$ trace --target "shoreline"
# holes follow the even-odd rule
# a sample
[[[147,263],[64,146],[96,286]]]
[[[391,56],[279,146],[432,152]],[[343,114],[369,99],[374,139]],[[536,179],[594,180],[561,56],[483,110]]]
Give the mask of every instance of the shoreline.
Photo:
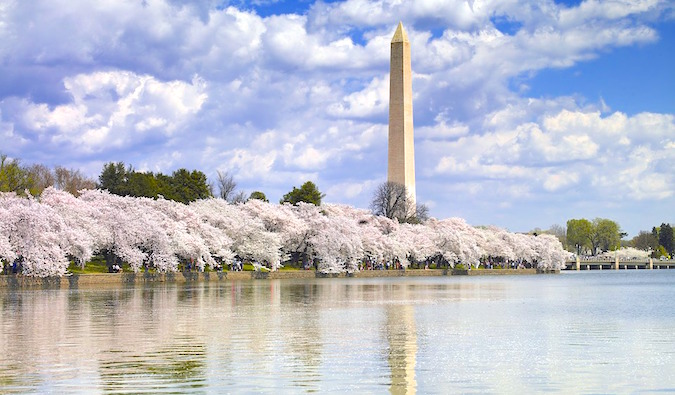
[[[259,271],[192,272],[181,272],[164,274],[150,273],[115,273],[73,274],[68,276],[40,278],[17,275],[0,275],[0,288],[12,289],[41,287],[46,288],[58,288],[75,289],[81,286],[132,286],[153,283],[182,283],[247,281],[256,280],[335,278],[366,278],[389,277],[426,277],[449,276],[483,276],[506,275],[528,275],[543,274],[535,269],[491,269],[469,270],[426,269],[410,269],[406,270],[371,270],[352,273],[322,273],[311,270],[265,272]],[[557,271],[548,273],[560,273]]]

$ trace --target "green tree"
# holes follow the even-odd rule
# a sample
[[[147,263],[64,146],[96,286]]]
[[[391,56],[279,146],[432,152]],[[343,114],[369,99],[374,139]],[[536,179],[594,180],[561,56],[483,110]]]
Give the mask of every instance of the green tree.
[[[197,170],[189,171],[183,168],[177,170],[170,176],[159,173],[155,174],[151,172],[137,172],[130,166],[126,168],[123,162],[105,164],[99,179],[99,187],[107,190],[111,193],[124,196],[147,197],[156,198],[160,195],[167,199],[186,203],[211,196],[211,188],[204,173]]]
[[[259,191],[255,191],[251,193],[248,199],[248,200],[255,199],[260,200],[265,202],[269,202],[269,201],[264,193]]]
[[[127,177],[126,190],[128,195],[138,197],[146,197],[157,198],[160,193],[158,182],[156,176],[151,172],[134,172],[129,173]]]
[[[567,221],[567,228],[566,237],[568,246],[575,251],[580,256],[584,250],[592,247],[591,242],[591,236],[593,228],[592,223],[586,219],[571,219]]]
[[[211,197],[211,189],[208,184],[206,175],[202,172],[197,170],[190,172],[183,168],[181,168],[173,172],[171,179],[171,189],[174,194],[173,199],[180,202],[187,203],[197,200]]]
[[[290,203],[294,205],[300,202],[304,202],[313,204],[318,206],[321,204],[321,200],[325,197],[325,194],[322,194],[314,183],[310,181],[306,181],[299,189],[294,186],[292,190],[283,196],[280,203]]]
[[[129,173],[133,172],[131,166],[127,169],[122,161],[117,163],[109,162],[104,165],[101,173],[99,176],[98,188],[107,190],[112,194],[121,195],[123,196],[128,195],[127,184]]]
[[[0,155],[0,192],[16,192],[22,195],[26,189],[30,189],[30,181],[28,173],[20,165],[18,159],[8,160],[6,155]]]
[[[659,245],[657,249],[652,253],[652,257],[655,258],[659,258],[663,256],[667,256],[668,254],[664,247],[661,245]]]
[[[69,169],[60,166],[56,166],[53,170],[42,164],[34,164],[26,167],[20,166],[18,160],[13,160],[9,161],[3,154],[0,158],[0,191],[13,191],[22,194],[27,189],[31,195],[37,196],[48,187],[54,187],[68,192],[77,196],[79,190],[84,189],[92,189],[96,187],[96,183],[91,179],[83,175],[79,170]]]
[[[623,234],[618,223],[608,219],[597,218],[594,219],[592,228],[593,232],[591,240],[592,240],[594,254],[599,250],[606,251],[619,249],[622,235]]]
[[[160,173],[155,174],[155,178],[157,185],[158,192],[158,196],[160,195],[164,198],[168,200],[172,200],[177,201],[177,195],[174,189],[173,182],[173,177]]]
[[[672,257],[675,250],[674,242],[673,237],[673,229],[670,224],[662,223],[660,227],[659,236],[659,244],[664,247],[668,254]]]
[[[654,238],[658,241],[659,237],[659,229],[661,228],[653,227],[651,232]]]

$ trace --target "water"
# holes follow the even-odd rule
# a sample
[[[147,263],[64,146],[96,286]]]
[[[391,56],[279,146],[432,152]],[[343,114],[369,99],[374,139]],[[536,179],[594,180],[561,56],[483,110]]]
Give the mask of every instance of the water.
[[[590,393],[675,392],[675,271],[634,271],[573,272],[568,274],[536,276],[287,280],[229,282],[218,284],[163,284],[123,289],[38,290],[0,290],[0,393],[300,393],[304,392],[407,393],[524,393],[541,392]]]

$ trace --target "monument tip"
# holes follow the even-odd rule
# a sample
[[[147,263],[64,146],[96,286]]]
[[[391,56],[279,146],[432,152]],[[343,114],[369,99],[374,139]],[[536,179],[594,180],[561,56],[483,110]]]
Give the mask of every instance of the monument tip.
[[[392,43],[397,42],[408,42],[408,38],[406,33],[403,27],[402,22],[399,22],[398,26],[394,35],[392,39]]]

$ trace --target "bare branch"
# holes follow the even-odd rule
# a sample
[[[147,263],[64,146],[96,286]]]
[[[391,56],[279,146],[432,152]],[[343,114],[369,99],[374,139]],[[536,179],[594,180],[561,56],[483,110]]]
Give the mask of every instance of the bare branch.
[[[219,197],[225,200],[230,201],[234,196],[237,185],[233,177],[229,172],[225,171],[226,172],[217,171],[217,186],[219,190]]]
[[[384,216],[391,219],[396,219],[400,222],[417,223],[422,222],[428,218],[428,208],[424,205],[416,205],[413,199],[411,199],[405,186],[394,182],[386,182],[381,184],[376,189],[371,204],[371,209],[375,215]]]

